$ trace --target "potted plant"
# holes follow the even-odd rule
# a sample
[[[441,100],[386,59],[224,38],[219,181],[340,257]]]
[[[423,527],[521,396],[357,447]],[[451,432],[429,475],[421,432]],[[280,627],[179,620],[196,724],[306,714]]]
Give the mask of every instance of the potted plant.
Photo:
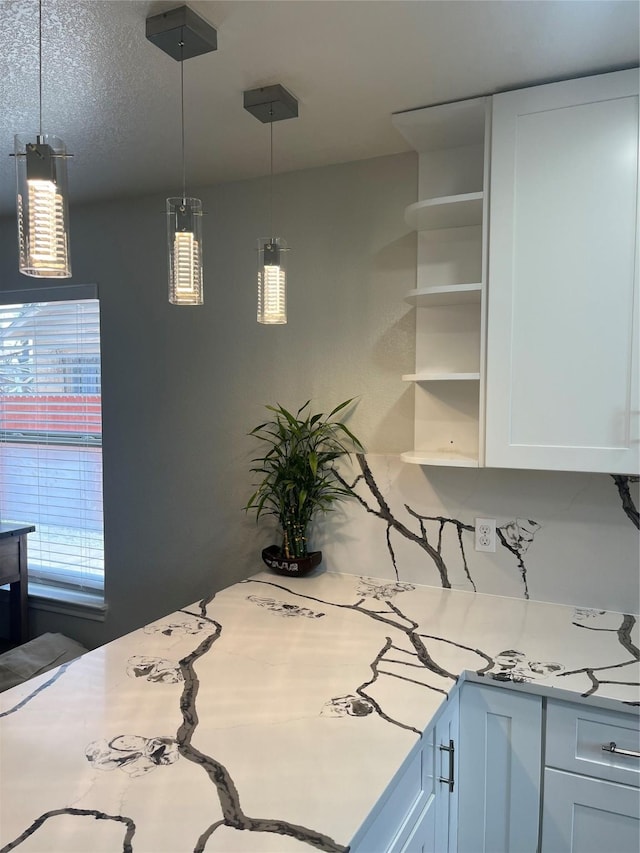
[[[273,418],[258,425],[248,434],[261,440],[266,446],[266,454],[253,459],[251,471],[263,478],[243,509],[256,511],[257,520],[263,514],[271,514],[277,518],[282,532],[282,546],[273,545],[263,550],[262,557],[266,564],[276,571],[285,574],[305,574],[321,562],[321,552],[308,552],[308,527],[316,512],[324,513],[333,509],[336,502],[353,493],[338,479],[334,465],[338,459],[355,451],[363,450],[361,443],[343,422],[334,418],[353,401],[349,399],[338,405],[326,417],[323,413],[311,414],[309,400],[294,415],[281,405],[265,407],[273,414]]]

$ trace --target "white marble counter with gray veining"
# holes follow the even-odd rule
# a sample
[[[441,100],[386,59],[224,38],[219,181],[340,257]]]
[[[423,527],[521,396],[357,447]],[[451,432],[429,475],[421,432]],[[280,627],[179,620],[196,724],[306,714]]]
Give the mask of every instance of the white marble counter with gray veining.
[[[463,671],[594,701],[639,705],[638,622],[636,616],[327,573],[294,579],[263,572],[208,599],[181,610],[0,695],[0,852],[97,853],[120,850],[138,853],[183,853],[187,851],[277,853],[308,850],[343,851]]]

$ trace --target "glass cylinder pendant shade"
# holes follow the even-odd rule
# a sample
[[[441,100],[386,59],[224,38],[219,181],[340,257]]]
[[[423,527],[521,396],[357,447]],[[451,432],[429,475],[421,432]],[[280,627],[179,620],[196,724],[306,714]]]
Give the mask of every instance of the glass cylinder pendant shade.
[[[168,245],[169,263],[169,302],[176,305],[203,305],[202,220],[202,203],[198,198],[167,198]]]
[[[69,243],[66,161],[67,156],[64,143],[55,136],[45,134],[34,137],[15,135],[15,154],[17,181],[17,208],[20,272],[28,276],[48,278],[69,278],[71,274]]]
[[[257,322],[263,324],[287,324],[286,299],[286,275],[285,260],[288,249],[285,242],[279,238],[258,240],[258,293]]]

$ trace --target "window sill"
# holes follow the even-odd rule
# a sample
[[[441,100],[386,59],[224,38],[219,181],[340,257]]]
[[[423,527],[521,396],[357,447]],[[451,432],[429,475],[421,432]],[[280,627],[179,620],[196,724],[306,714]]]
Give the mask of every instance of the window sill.
[[[83,591],[48,585],[29,581],[28,603],[29,609],[52,612],[96,621],[104,621],[108,609],[102,593]],[[3,598],[8,593],[3,590],[0,594]]]
[[[103,594],[45,585],[31,581],[29,585],[29,607],[34,609],[52,612],[89,619],[95,621],[104,621],[107,609]]]

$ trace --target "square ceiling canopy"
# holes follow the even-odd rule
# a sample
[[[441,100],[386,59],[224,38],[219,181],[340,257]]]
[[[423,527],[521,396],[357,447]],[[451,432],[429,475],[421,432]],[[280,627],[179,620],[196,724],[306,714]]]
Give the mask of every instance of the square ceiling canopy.
[[[177,61],[185,60],[206,53],[217,50],[217,32],[215,28],[185,5],[146,19],[146,38]]]
[[[298,103],[295,97],[288,92],[281,84],[273,85],[245,91],[243,104],[245,109],[265,124],[298,116]]]

